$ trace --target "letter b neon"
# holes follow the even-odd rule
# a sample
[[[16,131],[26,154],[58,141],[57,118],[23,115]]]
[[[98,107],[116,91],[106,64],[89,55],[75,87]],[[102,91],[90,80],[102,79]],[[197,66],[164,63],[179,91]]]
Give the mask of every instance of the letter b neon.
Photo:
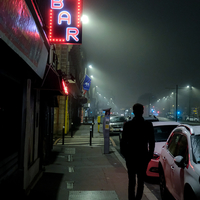
[[[51,0],[51,8],[54,9],[62,9],[64,6],[63,0]]]

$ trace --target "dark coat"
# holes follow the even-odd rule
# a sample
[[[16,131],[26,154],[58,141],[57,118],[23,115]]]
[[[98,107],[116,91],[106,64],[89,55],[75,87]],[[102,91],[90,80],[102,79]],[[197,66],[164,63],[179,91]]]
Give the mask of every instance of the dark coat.
[[[127,160],[131,159],[134,162],[136,159],[137,165],[142,165],[149,162],[153,156],[155,144],[154,133],[153,126],[151,122],[147,121],[145,121],[143,117],[139,117],[139,118],[134,117],[132,120],[124,124],[121,142],[120,141],[121,152],[122,154],[125,158]]]

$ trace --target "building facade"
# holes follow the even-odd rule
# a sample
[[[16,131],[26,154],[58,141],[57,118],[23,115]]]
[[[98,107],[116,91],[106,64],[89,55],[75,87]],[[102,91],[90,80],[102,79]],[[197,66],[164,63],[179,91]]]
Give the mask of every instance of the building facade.
[[[0,136],[2,142],[0,146],[0,183],[1,191],[8,197],[17,197],[17,195],[27,194],[41,176],[45,165],[48,162],[55,137],[60,137],[61,132],[64,124],[66,135],[69,130],[71,122],[79,123],[80,113],[80,109],[84,100],[82,96],[82,80],[84,76],[83,58],[81,54],[80,46],[56,45],[50,44],[46,34],[47,29],[45,21],[40,12],[40,7],[43,1],[19,0],[5,0],[0,2],[0,44],[2,61],[0,65]],[[11,187],[13,192],[9,193]]]

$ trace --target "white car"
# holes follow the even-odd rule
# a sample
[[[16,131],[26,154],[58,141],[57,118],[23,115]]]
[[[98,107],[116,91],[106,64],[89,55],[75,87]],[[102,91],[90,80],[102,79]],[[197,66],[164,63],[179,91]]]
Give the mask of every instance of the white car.
[[[160,188],[162,200],[167,200],[170,194],[177,200],[200,200],[200,126],[179,125],[178,127],[173,130],[166,143],[163,147],[161,152],[159,164],[160,184]]]
[[[199,122],[199,118],[193,117],[188,117],[187,116],[186,121],[192,121]]]
[[[110,134],[115,133],[119,133],[123,131],[123,127],[125,122],[126,124],[126,120],[125,117],[121,116],[111,116],[110,119],[110,125],[109,123],[110,127]]]
[[[155,142],[155,146],[154,155],[150,162],[149,163],[146,171],[146,175],[150,177],[159,177],[159,172],[158,167],[161,150],[163,146],[166,142],[173,129],[177,127],[180,124],[177,122],[170,121],[162,122],[158,121],[156,122],[152,122],[154,130]]]

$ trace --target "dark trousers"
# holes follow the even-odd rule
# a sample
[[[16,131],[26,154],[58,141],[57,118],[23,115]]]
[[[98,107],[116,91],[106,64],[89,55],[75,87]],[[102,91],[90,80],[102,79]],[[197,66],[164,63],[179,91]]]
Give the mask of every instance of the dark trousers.
[[[148,162],[140,163],[138,166],[138,160],[137,163],[132,160],[134,159],[126,159],[126,163],[128,171],[129,184],[128,189],[128,194],[129,200],[141,200],[143,195],[144,185],[144,183],[146,172]],[[136,179],[136,174],[137,176],[137,188],[136,193],[135,195]]]

